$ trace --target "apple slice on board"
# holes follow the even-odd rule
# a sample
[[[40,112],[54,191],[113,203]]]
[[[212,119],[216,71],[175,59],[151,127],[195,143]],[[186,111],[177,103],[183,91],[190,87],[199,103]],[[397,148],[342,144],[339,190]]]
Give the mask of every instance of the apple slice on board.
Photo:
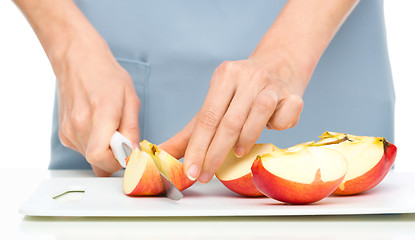
[[[229,189],[241,195],[254,197],[259,196],[264,196],[255,186],[252,180],[251,167],[253,162],[257,157],[259,155],[263,155],[271,152],[277,149],[279,149],[272,144],[255,144],[249,153],[242,157],[237,157],[233,147],[224,161],[221,166],[215,174],[218,179]]]
[[[159,170],[176,186],[179,191],[183,191],[193,185],[197,181],[188,179],[183,170],[183,163],[178,160],[165,151],[160,148],[156,145],[151,143],[146,140],[144,140],[139,143],[141,149],[152,157]]]
[[[294,204],[306,204],[318,201],[328,196],[339,186],[346,174],[347,170],[347,162],[342,154],[334,150],[325,147],[313,146],[313,142],[300,144],[286,149],[279,149],[267,154],[257,157],[252,166],[252,179],[257,189],[269,197],[284,202]]]
[[[343,154],[348,162],[348,171],[343,181],[340,185],[334,192],[334,194],[343,195],[350,195],[360,193],[368,190],[379,184],[384,178],[390,170],[395,160],[397,152],[396,146],[390,143],[383,137],[377,137],[357,136],[348,134],[332,132],[325,132],[320,136],[321,140],[316,143],[333,149]],[[342,139],[346,141],[335,142]]]
[[[147,196],[158,195],[164,192],[163,183],[160,174],[156,165],[150,155],[143,151],[141,151],[136,147],[128,158],[127,166],[124,173],[123,184],[123,189],[125,194],[131,196]]]

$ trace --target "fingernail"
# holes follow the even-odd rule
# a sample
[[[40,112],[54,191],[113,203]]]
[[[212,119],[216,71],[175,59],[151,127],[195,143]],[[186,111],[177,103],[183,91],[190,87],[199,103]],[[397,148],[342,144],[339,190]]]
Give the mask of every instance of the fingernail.
[[[139,148],[139,144],[134,142],[133,144],[132,142],[132,145],[133,149],[138,148]]]
[[[188,177],[187,175],[188,179],[190,179],[192,181],[196,180],[196,179],[198,176],[198,167],[196,165],[192,165],[188,170]]]
[[[241,147],[236,147],[235,150],[235,155],[238,157],[242,157],[245,153],[245,149]]]
[[[203,173],[199,176],[198,181],[201,183],[205,183],[209,182],[210,178],[211,178],[209,174],[207,173]]]

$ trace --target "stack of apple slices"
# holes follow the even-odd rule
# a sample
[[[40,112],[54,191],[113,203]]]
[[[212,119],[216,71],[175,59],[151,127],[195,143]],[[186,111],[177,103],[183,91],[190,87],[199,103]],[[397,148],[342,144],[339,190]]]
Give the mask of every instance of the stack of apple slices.
[[[254,146],[249,154],[239,158],[232,149],[216,174],[217,178],[227,187],[234,192],[247,196],[261,196],[262,194],[283,202],[295,204],[305,204],[318,201],[333,193],[340,195],[348,195],[360,193],[376,186],[382,181],[391,168],[396,157],[397,148],[383,138],[377,137],[365,137],[333,132],[325,132],[321,137],[321,141],[302,143],[286,149],[279,149],[271,144],[259,144]]]
[[[160,175],[159,170],[177,187],[179,191],[183,191],[193,185],[195,182],[188,179],[183,172],[183,163],[155,145],[145,140],[139,143],[141,150],[137,148],[133,150],[130,156],[126,159],[127,163],[127,166],[124,173],[123,184],[124,194],[131,196],[152,196],[161,194],[164,190],[163,183]]]

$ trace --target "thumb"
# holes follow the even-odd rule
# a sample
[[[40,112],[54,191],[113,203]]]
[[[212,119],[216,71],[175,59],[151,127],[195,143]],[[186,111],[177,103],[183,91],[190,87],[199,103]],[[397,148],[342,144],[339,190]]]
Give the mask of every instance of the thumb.
[[[196,114],[192,120],[179,132],[171,138],[165,142],[159,145],[159,147],[177,159],[179,159],[183,158],[189,142],[195,124],[197,119],[198,114]]]
[[[134,148],[138,147],[138,143],[140,139],[139,126],[139,120],[140,101],[137,96],[135,94],[127,98],[124,104],[123,111],[118,129],[118,131],[126,137],[131,141]]]

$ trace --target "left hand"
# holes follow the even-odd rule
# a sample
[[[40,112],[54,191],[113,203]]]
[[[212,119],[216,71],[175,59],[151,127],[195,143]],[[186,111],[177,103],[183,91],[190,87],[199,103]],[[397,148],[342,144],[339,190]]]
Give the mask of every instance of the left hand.
[[[179,159],[184,155],[184,170],[190,179],[198,179],[202,184],[210,181],[216,171],[221,165],[230,149],[234,146],[237,155],[242,156],[248,153],[259,137],[265,126],[269,129],[282,130],[296,126],[303,108],[302,94],[305,87],[301,86],[295,79],[296,75],[290,68],[280,67],[281,71],[273,71],[267,68],[267,64],[257,59],[251,58],[244,60],[223,62],[215,71],[211,79],[208,93],[202,108],[190,123],[181,132],[160,146]]]
[[[295,126],[299,119],[303,106],[302,95],[321,56],[337,31],[358,2],[357,0],[332,1],[328,0],[320,1],[292,0],[287,2],[272,25],[263,37],[249,58],[245,60],[224,62],[215,71],[212,77],[209,90],[204,104],[193,120],[181,131],[161,146],[165,150],[179,159],[184,155],[184,171],[191,179],[196,178],[203,183],[208,182],[222,163],[230,149],[234,146],[237,154],[241,156],[249,152],[265,126],[270,129],[282,130]]]

